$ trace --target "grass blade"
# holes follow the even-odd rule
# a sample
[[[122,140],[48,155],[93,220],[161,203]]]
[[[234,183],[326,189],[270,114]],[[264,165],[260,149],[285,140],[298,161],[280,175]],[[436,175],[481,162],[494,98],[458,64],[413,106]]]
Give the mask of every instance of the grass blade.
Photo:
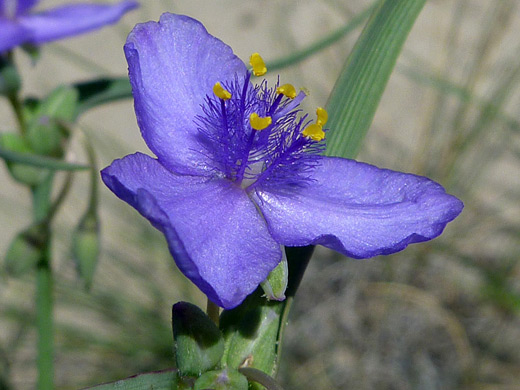
[[[329,120],[327,127],[331,130],[328,137],[327,155],[353,158],[360,149],[361,143],[368,130],[385,87],[404,43],[419,13],[425,4],[425,0],[383,0],[374,11],[346,62],[327,103],[327,109],[329,113]]]

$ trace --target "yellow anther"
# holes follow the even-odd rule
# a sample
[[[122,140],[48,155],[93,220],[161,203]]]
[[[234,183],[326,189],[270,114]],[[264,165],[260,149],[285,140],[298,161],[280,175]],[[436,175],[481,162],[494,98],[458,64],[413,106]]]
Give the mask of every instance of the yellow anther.
[[[218,82],[214,85],[213,89],[213,93],[219,98],[225,100],[227,100],[231,98],[231,93],[222,87],[222,85]]]
[[[310,93],[309,89],[305,88],[306,87],[301,87],[300,90],[307,96],[311,95],[310,94]]]
[[[315,141],[320,141],[324,139],[325,137],[325,133],[323,130],[321,125],[316,123],[317,124],[311,124],[305,128],[302,132],[303,136],[308,137]]]
[[[316,111],[317,116],[317,120],[316,123],[322,126],[324,126],[327,122],[328,118],[328,114],[326,110],[324,108],[320,107],[318,107]]]
[[[259,130],[257,131],[263,130],[269,126],[270,126],[272,122],[272,118],[269,116],[264,117],[260,117],[257,113],[252,113],[249,118],[251,126],[254,130]]]
[[[253,53],[250,57],[250,65],[252,66],[253,70],[253,74],[256,76],[260,76],[264,75],[267,71],[266,65],[265,64],[262,58],[259,53]]]
[[[291,99],[294,99],[297,95],[295,87],[291,84],[286,84],[279,86],[276,90],[276,91],[278,94],[282,94],[287,97]]]

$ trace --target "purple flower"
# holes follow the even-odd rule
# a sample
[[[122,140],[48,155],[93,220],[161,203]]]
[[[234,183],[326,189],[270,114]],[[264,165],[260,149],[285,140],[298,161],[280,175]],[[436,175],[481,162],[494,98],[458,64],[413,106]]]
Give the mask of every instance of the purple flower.
[[[463,204],[436,183],[423,177],[382,169],[352,160],[322,156],[326,112],[319,108],[316,124],[300,113],[299,105],[305,94],[297,94],[291,85],[268,87],[265,81],[255,86],[250,79],[253,75],[227,45],[209,34],[199,22],[186,16],[163,14],[159,22],[139,23],[130,34],[125,46],[138,123],[145,141],[157,158],[138,153],[117,160],[102,171],[103,182],[119,197],[134,207],[165,235],[171,252],[180,270],[214,302],[225,308],[234,308],[262,282],[281,260],[283,246],[324,245],[352,258],[365,258],[399,251],[411,243],[429,240],[441,234],[446,224],[461,212]],[[262,69],[261,57],[253,55],[251,61],[255,72]]]
[[[114,5],[88,4],[70,4],[37,13],[28,13],[37,4],[39,0],[0,0],[0,53],[23,44],[31,44],[35,45],[75,35],[114,23],[126,12],[138,6],[138,2],[131,0],[124,0]]]

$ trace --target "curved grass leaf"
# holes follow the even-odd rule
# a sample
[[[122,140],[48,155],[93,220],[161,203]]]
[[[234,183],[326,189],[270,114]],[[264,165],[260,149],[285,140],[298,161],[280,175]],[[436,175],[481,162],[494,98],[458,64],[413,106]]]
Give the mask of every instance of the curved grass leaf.
[[[336,83],[327,103],[327,109],[329,113],[329,121],[327,125],[331,130],[328,136],[327,155],[353,158],[356,155],[368,130],[385,87],[404,43],[414,23],[426,0],[383,0],[374,11],[350,55]]]
[[[308,58],[335,43],[353,31],[365,21],[378,3],[378,1],[376,1],[350,20],[347,24],[341,27],[329,35],[301,50],[294,52],[287,56],[268,62],[267,67],[270,71],[276,70],[290,66],[292,66]]]
[[[60,160],[48,157],[25,153],[21,153],[13,151],[7,150],[4,148],[0,147],[0,158],[10,162],[23,164],[53,170],[62,170],[66,171],[83,170],[89,169],[89,166],[78,164],[70,163]]]

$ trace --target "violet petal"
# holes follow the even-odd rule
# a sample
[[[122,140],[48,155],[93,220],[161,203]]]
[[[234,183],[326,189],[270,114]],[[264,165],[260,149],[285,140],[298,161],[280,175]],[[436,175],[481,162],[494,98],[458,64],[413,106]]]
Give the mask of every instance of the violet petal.
[[[302,246],[312,244],[321,244],[353,258],[364,258],[397,252],[405,248],[408,244],[432,239],[440,235],[447,223],[452,220],[462,211],[463,205],[461,201],[445,192],[442,186],[424,177],[383,169],[367,164],[345,159],[324,157],[310,175],[313,181],[303,188],[296,188],[291,192],[280,192],[257,189],[254,197],[263,213],[273,237],[283,245],[292,246]]]
[[[129,66],[129,72],[135,103],[136,116],[144,139],[149,147],[164,165],[174,172],[193,174],[205,174],[208,158],[198,139],[198,131],[194,121],[196,116],[202,114],[201,106],[206,95],[211,95],[214,83],[233,79],[236,74],[245,74],[246,68],[242,61],[232,53],[232,49],[221,41],[209,34],[200,22],[183,15],[163,14],[158,22],[149,22],[137,25],[129,35],[125,48],[125,52]]]
[[[38,44],[80,34],[110,24],[117,22],[126,12],[138,6],[137,1],[125,0],[113,5],[95,4],[70,4],[58,7],[38,13],[22,15],[18,17],[19,23],[31,31],[30,43],[34,44]]]
[[[24,43],[28,38],[30,36],[30,32],[22,26],[17,23],[7,19],[0,17],[0,53],[10,49]]]
[[[165,234],[170,250],[180,270],[206,294],[215,303],[228,309],[236,306],[262,282],[281,259],[280,246],[272,239],[262,218],[251,201],[242,189],[225,180],[173,174],[156,160],[144,154],[137,153],[115,161],[101,172],[103,181],[116,195],[134,207],[158,229]]]

